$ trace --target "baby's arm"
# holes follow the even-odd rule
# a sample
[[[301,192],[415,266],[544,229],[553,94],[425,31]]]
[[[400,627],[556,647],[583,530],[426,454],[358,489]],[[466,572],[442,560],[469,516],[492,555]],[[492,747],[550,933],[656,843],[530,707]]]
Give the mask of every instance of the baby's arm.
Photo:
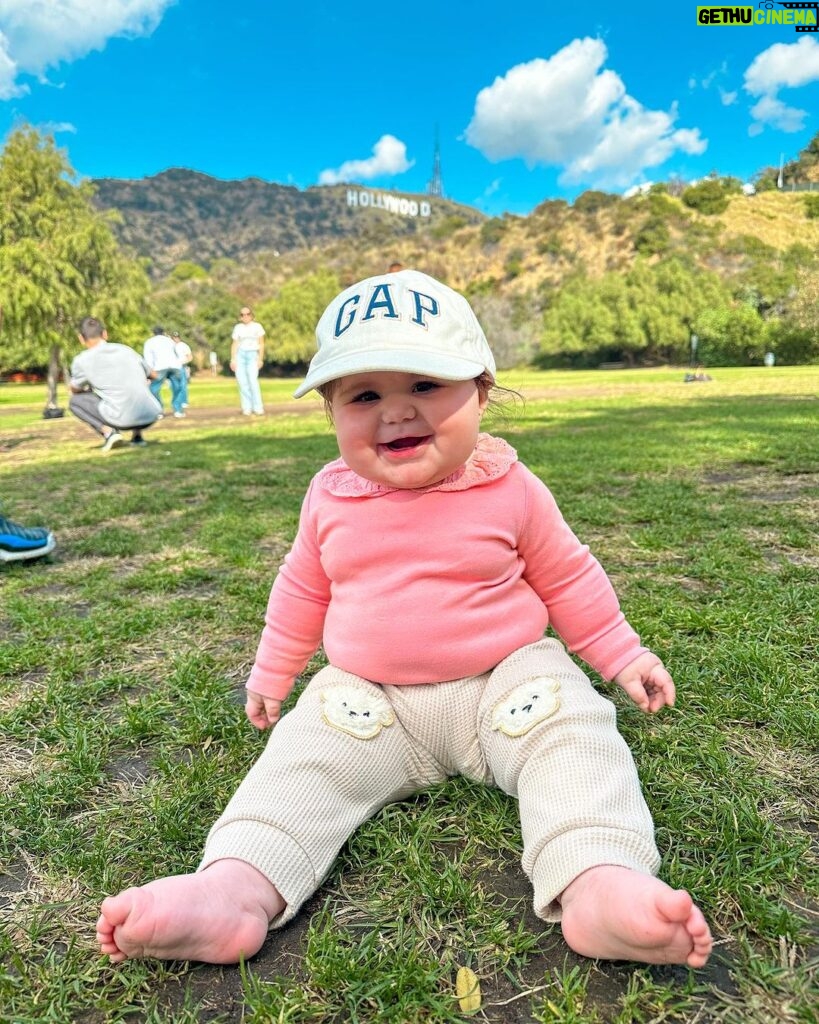
[[[675,699],[675,688],[672,678],[657,656],[647,651],[628,664],[614,678],[614,682],[621,686],[636,704],[646,713],[654,713],[666,705],[673,706]]]
[[[282,701],[275,698],[262,696],[248,689],[245,708],[246,714],[250,722],[260,730],[264,730],[273,726],[278,722],[281,712]]]

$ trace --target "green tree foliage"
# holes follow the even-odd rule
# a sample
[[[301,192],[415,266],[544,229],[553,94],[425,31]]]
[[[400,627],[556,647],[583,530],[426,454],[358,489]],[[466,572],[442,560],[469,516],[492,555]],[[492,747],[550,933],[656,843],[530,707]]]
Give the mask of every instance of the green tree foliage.
[[[769,325],[771,345],[780,363],[819,363],[819,273],[807,264],[798,271],[792,295],[783,316],[773,321]]]
[[[819,269],[815,252],[804,244],[795,243],[782,253],[753,236],[743,235],[733,239],[724,246],[724,252],[744,256],[744,264],[738,271],[733,283],[733,292],[736,299],[755,308],[760,314],[766,317],[781,315],[788,306],[797,286],[797,278],[800,270],[810,268]]]
[[[700,340],[699,356],[710,365],[740,365],[760,363],[768,346],[767,325],[755,308],[745,304],[739,303],[702,310],[697,316],[693,325]]]
[[[138,330],[137,314],[148,293],[148,279],[140,263],[123,255],[110,227],[111,218],[95,210],[91,201],[93,191],[90,183],[79,183],[64,154],[55,147],[53,140],[27,127],[10,134],[0,159],[0,369],[49,367],[50,405],[55,405],[58,369],[77,348],[76,327],[83,315],[94,314],[104,319],[112,336],[126,341]]]
[[[730,303],[730,292],[714,273],[698,270],[679,258],[671,257],[654,264],[640,258],[626,274],[609,273],[596,280],[578,274],[571,278],[553,298],[544,314],[539,360],[544,365],[595,365],[601,361],[622,360],[630,363],[665,360],[684,361],[687,357],[692,326],[699,314],[708,308]]]
[[[170,272],[169,277],[174,280],[184,281],[194,279],[202,280],[207,279],[208,275],[207,271],[199,265],[191,261],[183,260],[176,264]]]
[[[193,351],[194,363],[199,369],[207,365],[209,351],[216,351],[221,364],[228,365],[232,330],[237,320],[242,300],[238,299],[211,275],[202,276],[198,273],[178,275],[173,272],[156,288],[153,297],[152,320],[163,325],[167,330],[178,330]]]
[[[315,351],[315,327],[325,308],[341,288],[337,275],[329,270],[322,269],[306,276],[293,278],[281,287],[278,296],[259,305],[257,315],[267,331],[267,342],[266,355],[268,360],[282,365],[298,365],[308,362]]]

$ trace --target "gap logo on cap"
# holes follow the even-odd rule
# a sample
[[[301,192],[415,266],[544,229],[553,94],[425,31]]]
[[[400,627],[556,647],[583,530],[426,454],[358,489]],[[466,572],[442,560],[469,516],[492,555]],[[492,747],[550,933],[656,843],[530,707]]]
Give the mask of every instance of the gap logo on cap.
[[[362,312],[362,295],[352,295],[341,304],[334,325],[333,337],[338,340],[355,322],[357,318],[362,323],[377,319],[384,320],[402,320],[402,314],[397,311],[395,299],[393,295],[394,285],[388,282],[383,282],[375,285],[369,300]],[[409,299],[410,322],[426,329],[430,326],[427,318],[440,316],[440,305],[434,297],[411,288],[405,288],[406,295]]]

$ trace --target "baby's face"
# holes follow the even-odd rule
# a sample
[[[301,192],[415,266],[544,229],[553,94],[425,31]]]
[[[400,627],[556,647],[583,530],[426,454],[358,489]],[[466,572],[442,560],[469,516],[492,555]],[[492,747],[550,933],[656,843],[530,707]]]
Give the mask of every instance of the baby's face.
[[[408,489],[422,488],[439,482],[463,465],[474,450],[478,435],[481,415],[486,403],[473,380],[451,381],[394,371],[379,371],[352,375],[339,380],[332,395],[331,407],[341,455],[347,465],[362,477],[385,486]]]

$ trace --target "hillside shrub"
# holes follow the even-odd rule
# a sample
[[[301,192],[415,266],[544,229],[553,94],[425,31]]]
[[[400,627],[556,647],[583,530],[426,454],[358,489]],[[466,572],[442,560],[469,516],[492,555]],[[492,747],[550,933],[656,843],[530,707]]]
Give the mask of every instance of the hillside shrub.
[[[460,229],[466,226],[468,222],[462,215],[456,214],[451,214],[445,217],[432,228],[430,233],[433,238],[440,241],[450,236]]]
[[[705,215],[715,215],[723,212],[728,208],[730,194],[741,192],[741,186],[735,178],[710,178],[684,189],[681,198],[683,203],[689,207]]]
[[[621,202],[621,197],[615,194],[594,190],[589,190],[580,194],[575,200],[573,205],[573,209],[578,212],[591,215]]]
[[[480,231],[480,238],[482,246],[494,245],[500,242],[506,232],[508,225],[502,218],[492,218],[482,223]]]
[[[643,255],[661,255],[669,249],[671,242],[671,237],[669,227],[666,221],[658,216],[651,216],[644,223],[635,236],[634,241],[634,247],[637,252]]]
[[[536,245],[536,250],[539,255],[548,255],[554,258],[558,258],[563,252],[563,248],[560,236],[553,232],[539,240]]]
[[[507,279],[512,279],[519,276],[522,271],[524,254],[522,250],[518,249],[514,249],[508,255],[504,268]]]
[[[722,247],[725,252],[766,260],[774,260],[777,256],[777,249],[753,235],[747,234],[742,234],[726,239],[723,243]]]
[[[667,219],[679,218],[681,214],[679,204],[670,198],[666,192],[660,192],[652,189],[646,199],[650,212],[653,217],[663,217]]]
[[[806,215],[809,219],[815,219],[819,218],[819,194],[810,194],[804,197],[804,204]]]
[[[542,202],[533,210],[533,216],[538,217],[550,217],[562,220],[569,208],[567,201],[562,199],[550,199]]]

